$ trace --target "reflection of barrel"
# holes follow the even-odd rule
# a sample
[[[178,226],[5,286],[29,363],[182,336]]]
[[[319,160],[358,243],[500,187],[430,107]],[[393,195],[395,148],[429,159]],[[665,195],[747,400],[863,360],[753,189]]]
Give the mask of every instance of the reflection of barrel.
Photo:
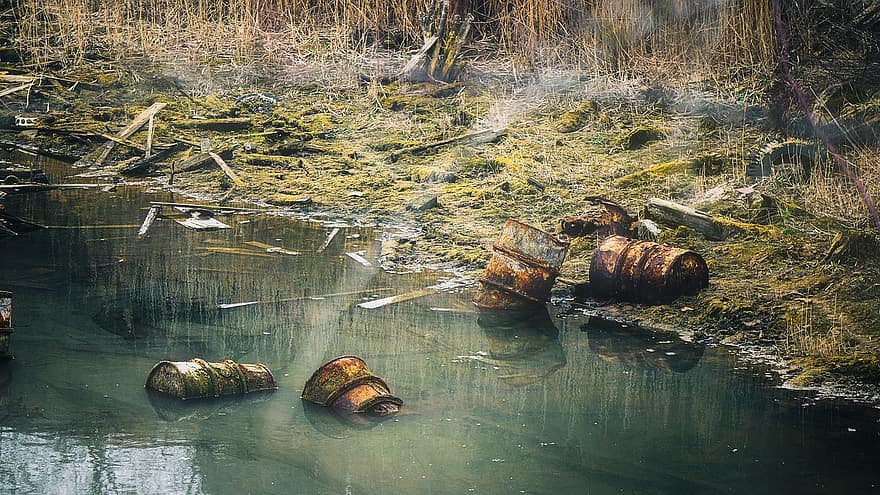
[[[231,360],[226,360],[219,363],[206,362],[200,358],[184,362],[163,361],[156,364],[150,372],[145,386],[154,390],[165,393],[180,399],[214,397],[277,389],[275,379],[270,370],[263,364],[239,364]]]
[[[148,389],[146,391],[148,400],[159,418],[164,421],[175,422],[204,420],[219,415],[229,414],[246,404],[248,408],[256,402],[267,400],[272,391],[256,392],[249,394],[245,400],[244,395],[229,395],[218,398],[204,399],[194,399],[182,401],[167,394]]]
[[[10,337],[13,331],[12,326],[12,303],[13,293],[6,291],[0,291],[0,359],[11,357],[9,350],[9,345]]]
[[[315,371],[305,384],[301,398],[323,406],[328,406],[341,413],[358,413],[365,412],[383,415],[397,412],[403,401],[392,395],[386,383],[380,378],[373,375],[363,360],[355,356],[342,356],[328,362]]]
[[[505,384],[517,387],[537,383],[566,365],[566,358],[558,339],[558,331],[545,306],[527,314],[519,312],[485,312],[480,315],[477,321],[487,340],[488,357],[479,359],[492,365],[499,370],[498,377]]]
[[[633,325],[628,325],[598,317],[590,317],[589,322],[580,329],[588,334],[589,348],[605,360],[611,362],[618,362],[632,368],[660,369],[673,372],[682,373],[689,371],[701,360],[705,348],[703,344],[684,341],[676,333],[656,332]]]
[[[594,252],[590,268],[590,290],[595,297],[616,298],[649,304],[667,304],[682,295],[695,293],[708,286],[709,274],[707,264],[700,255],[695,252],[646,241],[633,240],[620,236],[612,236],[605,239]]]
[[[500,237],[493,247],[493,255],[480,282],[481,288],[474,298],[474,303],[483,308],[509,309],[523,307],[545,302],[549,297],[552,288],[568,249],[569,243],[541,230],[510,218],[505,224]]]

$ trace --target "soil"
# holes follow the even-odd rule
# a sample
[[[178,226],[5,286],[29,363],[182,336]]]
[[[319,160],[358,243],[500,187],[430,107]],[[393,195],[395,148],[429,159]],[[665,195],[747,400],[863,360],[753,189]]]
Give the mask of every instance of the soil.
[[[708,82],[678,83],[671,87],[604,79],[575,73],[535,74],[529,79],[480,74],[455,84],[407,83],[380,77],[363,77],[358,84],[332,85],[292,80],[279,71],[271,79],[212,85],[209,91],[195,93],[160,69],[90,68],[42,79],[29,92],[26,108],[23,93],[2,114],[13,118],[17,109],[38,109],[35,127],[10,128],[3,139],[77,155],[96,148],[154,102],[168,103],[154,118],[153,145],[185,144],[144,173],[157,183],[211,201],[257,203],[311,218],[331,218],[390,227],[381,262],[388,269],[433,265],[478,278],[505,220],[510,216],[548,231],[559,231],[564,215],[599,215],[602,209],[585,199],[596,195],[617,202],[634,216],[642,214],[648,198],[657,197],[696,207],[720,218],[728,238],[712,242],[687,226],[663,225],[658,241],[700,252],[710,267],[710,286],[697,294],[658,306],[585,299],[575,303],[591,313],[652,327],[688,329],[697,339],[759,347],[768,356],[782,357],[793,386],[855,382],[850,391],[877,380],[880,327],[880,270],[876,260],[877,237],[859,230],[859,222],[841,222],[808,207],[805,194],[809,187],[770,178],[746,178],[747,162],[768,143],[786,136],[768,126],[770,105],[758,94],[717,87]],[[591,254],[599,239],[594,235],[573,239],[561,277],[587,281]],[[82,172],[118,178],[119,171],[143,155],[133,147],[117,144],[107,160]],[[187,172],[177,166],[202,150],[233,150],[225,161],[239,179],[233,179],[211,163]],[[570,288],[557,283],[557,298],[579,300]],[[143,146],[145,129],[128,139]]]

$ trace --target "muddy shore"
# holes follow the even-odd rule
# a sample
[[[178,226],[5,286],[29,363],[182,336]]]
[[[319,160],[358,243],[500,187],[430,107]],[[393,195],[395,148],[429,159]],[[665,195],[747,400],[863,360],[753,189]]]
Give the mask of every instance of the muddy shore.
[[[44,78],[10,65],[2,69],[8,79],[33,77],[27,92],[9,93],[2,115],[2,140],[79,159],[81,174],[106,180],[145,180],[212,202],[258,204],[301,217],[329,218],[388,227],[381,262],[388,270],[436,265],[477,278],[490,257],[490,247],[509,216],[547,230],[559,231],[564,215],[600,215],[603,208],[585,199],[597,195],[616,202],[637,218],[643,214],[649,197],[668,199],[706,212],[726,221],[723,239],[711,239],[689,227],[664,223],[658,241],[701,252],[710,268],[710,286],[699,293],[659,307],[578,298],[570,288],[557,284],[559,298],[605,317],[662,329],[686,329],[697,339],[743,346],[775,361],[792,387],[826,386],[840,394],[877,401],[872,387],[880,384],[880,270],[876,263],[877,238],[862,231],[860,223],[838,219],[815,200],[821,188],[848,187],[833,171],[817,171],[806,184],[746,177],[746,167],[768,144],[789,138],[771,125],[771,109],[762,95],[727,91],[704,81],[667,87],[634,80],[616,81],[573,73],[532,74],[529,78],[473,74],[464,83],[408,83],[368,74],[357,83],[332,86],[277,74],[272,79],[221,81],[196,90],[189,80],[158,69],[81,69]],[[166,103],[153,117],[151,144],[161,158],[132,171],[144,154],[147,126],[117,143],[101,163],[94,163],[95,151],[153,103]],[[596,234],[575,238],[561,276],[586,281]],[[209,160],[186,171],[202,151],[218,153],[233,172],[232,176]],[[27,125],[16,125],[15,116],[34,117]],[[880,110],[879,98],[859,103]]]

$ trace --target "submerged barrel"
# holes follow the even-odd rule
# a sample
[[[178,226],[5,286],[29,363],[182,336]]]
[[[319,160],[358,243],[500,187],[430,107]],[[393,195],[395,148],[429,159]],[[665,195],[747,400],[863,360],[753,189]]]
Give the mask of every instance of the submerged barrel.
[[[305,384],[301,399],[331,408],[340,413],[371,413],[379,416],[396,413],[403,402],[400,398],[393,396],[384,380],[374,375],[360,357],[348,355],[336,358],[326,363],[316,370]]]
[[[10,337],[13,332],[12,321],[12,305],[13,293],[8,291],[0,291],[0,359],[8,358],[12,355],[9,353]]]
[[[277,389],[275,378],[269,369],[264,364],[240,364],[230,360],[219,362],[208,362],[197,358],[190,361],[179,362],[163,361],[156,364],[149,373],[145,387],[185,400],[187,399],[226,396]]]
[[[569,248],[569,243],[565,240],[509,217],[503,228],[500,238],[493,246],[493,255],[480,282],[482,286],[472,301],[479,307],[490,309],[520,309],[548,301],[551,290]]]
[[[590,291],[595,298],[613,298],[648,304],[666,304],[683,295],[694,294],[708,286],[709,272],[705,260],[696,252],[647,241],[635,240],[620,236],[612,236],[605,239],[593,253],[590,268]]]

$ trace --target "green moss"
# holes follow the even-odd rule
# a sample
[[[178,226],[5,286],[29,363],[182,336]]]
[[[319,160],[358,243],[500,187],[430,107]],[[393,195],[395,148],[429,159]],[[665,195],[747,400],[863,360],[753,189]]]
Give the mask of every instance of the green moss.
[[[789,382],[792,386],[811,386],[820,385],[825,382],[835,380],[856,380],[867,383],[880,384],[880,356],[873,354],[859,353],[855,354],[825,357],[816,357],[802,358],[794,360],[794,364],[800,368],[799,376]]]
[[[665,138],[665,133],[658,128],[654,127],[643,126],[631,130],[619,138],[616,144],[621,148],[625,150],[635,150],[640,149],[655,141]]]
[[[594,118],[598,113],[598,106],[596,102],[592,100],[586,100],[574,110],[563,113],[558,119],[555,124],[556,129],[561,133],[568,133],[576,131],[582,128]]]

